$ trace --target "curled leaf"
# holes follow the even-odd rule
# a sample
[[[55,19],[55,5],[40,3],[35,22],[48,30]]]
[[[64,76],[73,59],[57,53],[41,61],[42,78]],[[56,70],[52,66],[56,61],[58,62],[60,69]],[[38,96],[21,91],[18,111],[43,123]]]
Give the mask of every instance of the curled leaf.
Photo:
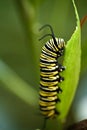
[[[58,94],[59,98],[60,98],[61,102],[57,104],[57,108],[60,113],[60,116],[58,116],[58,120],[59,119],[63,120],[66,116],[67,115],[72,102],[75,94],[79,79],[80,72],[81,58],[81,37],[80,22],[76,6],[75,5],[74,0],[72,0],[76,16],[77,22],[76,28],[72,36],[68,42],[67,42],[65,50],[64,59],[63,65],[66,66],[66,70],[62,73],[62,77],[63,76],[65,80],[60,84],[60,88],[61,87],[63,91],[62,94]]]

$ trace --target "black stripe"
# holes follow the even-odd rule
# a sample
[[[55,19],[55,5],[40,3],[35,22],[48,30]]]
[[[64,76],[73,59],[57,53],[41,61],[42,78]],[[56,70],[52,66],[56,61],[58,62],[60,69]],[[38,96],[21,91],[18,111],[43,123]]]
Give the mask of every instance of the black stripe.
[[[40,99],[41,101],[48,102],[56,102],[57,98],[55,99],[50,100],[46,98],[43,99],[41,95]]]
[[[45,82],[52,82],[59,81],[57,80],[60,78],[52,79],[47,78],[49,79],[44,79],[41,77],[40,79]]]
[[[48,89],[43,88],[45,87],[40,87],[40,89],[46,92],[56,92],[58,88],[54,90],[48,88]]]
[[[48,111],[55,110],[55,105],[51,105],[53,106],[43,107],[41,107],[40,110],[42,110],[44,112]]]
[[[46,51],[42,50],[43,51],[41,52],[47,56],[54,58],[58,59],[57,58],[57,56],[54,56],[45,52]]]
[[[42,111],[45,111],[45,110],[42,110],[43,108],[47,108],[51,106],[54,106],[54,105],[50,105],[50,106],[44,106],[40,104],[40,108]],[[56,103],[55,101],[54,103]],[[41,109],[42,108],[42,109]]]
[[[47,61],[41,58],[40,57],[40,62],[44,63],[55,64],[56,63],[57,65],[57,61],[51,61],[49,60]]]
[[[45,111],[50,112],[51,110],[55,110],[55,108],[51,108],[49,111],[50,106],[46,107],[42,107],[41,105],[40,110],[43,112],[47,112]],[[44,111],[43,108],[46,108]],[[45,115],[47,116],[49,115]],[[50,117],[48,117],[48,118],[49,118]]]
[[[54,42],[49,41],[50,45],[52,43],[55,50],[56,50],[57,47],[58,49],[57,41],[54,41],[54,38],[53,41]],[[56,49],[55,47],[56,45]]]
[[[45,72],[53,72],[58,71],[58,68],[54,67],[56,68],[51,70],[49,69],[45,69],[46,67],[43,68],[42,66],[40,69],[40,71]]]
[[[58,54],[48,46],[47,45],[46,43],[45,46],[45,47],[52,52],[56,54]]]
[[[56,96],[55,94],[50,96],[45,96],[40,94],[41,99],[42,98],[45,98],[47,101],[47,97],[51,97]]]
[[[48,88],[48,86],[43,86],[40,82],[40,86],[44,88],[46,88],[44,87]],[[59,84],[57,83],[53,86],[55,87]]]

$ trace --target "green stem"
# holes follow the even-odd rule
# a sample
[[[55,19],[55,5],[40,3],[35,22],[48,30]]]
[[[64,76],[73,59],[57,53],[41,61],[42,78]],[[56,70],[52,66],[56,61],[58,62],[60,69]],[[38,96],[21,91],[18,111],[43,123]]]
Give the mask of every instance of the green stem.
[[[14,0],[16,6],[21,20],[23,24],[25,29],[25,33],[28,38],[28,42],[24,43],[28,45],[27,46],[30,57],[32,57],[32,60],[31,63],[32,61],[32,64],[34,67],[36,78],[38,77],[38,71],[39,73],[38,69],[38,65],[37,67],[38,63],[38,58],[37,60],[38,56],[38,49],[36,48],[38,40],[37,40],[33,31],[33,28],[36,21],[35,17],[35,13],[36,13],[34,8],[32,4],[31,6],[31,3],[27,0]],[[31,59],[30,60],[29,58],[30,61]]]
[[[34,87],[32,87],[25,82],[14,72],[3,62],[0,60],[0,81],[5,85],[3,86],[9,89],[7,90],[10,90],[12,92],[27,103],[32,107],[33,107],[37,108],[38,106],[38,95],[36,91],[34,91],[36,90],[32,88]]]

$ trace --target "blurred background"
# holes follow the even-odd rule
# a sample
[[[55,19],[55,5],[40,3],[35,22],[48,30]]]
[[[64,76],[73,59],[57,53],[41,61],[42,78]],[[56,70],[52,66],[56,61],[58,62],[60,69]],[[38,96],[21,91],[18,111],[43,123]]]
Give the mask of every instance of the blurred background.
[[[39,112],[38,105],[38,101],[39,79],[39,59],[41,48],[46,40],[39,42],[38,39],[45,33],[37,31],[41,26],[47,23],[51,24],[57,37],[61,37],[65,39],[65,42],[69,40],[74,30],[75,30],[76,22],[72,1],[68,0],[67,1],[57,0],[51,1],[53,0],[0,0],[0,130],[17,130],[21,129],[32,130],[41,129],[43,125],[43,121],[44,121]],[[87,118],[87,61],[87,23],[85,22],[81,30],[82,34],[82,42],[81,40],[82,48],[82,54],[81,71],[80,78],[76,94],[68,116],[69,122],[67,125],[80,120]],[[78,10],[80,19],[87,15],[87,0],[75,0],[76,5]],[[57,130],[57,126],[55,125],[47,128],[51,130],[54,128]],[[49,32],[49,29],[46,29],[46,33]]]

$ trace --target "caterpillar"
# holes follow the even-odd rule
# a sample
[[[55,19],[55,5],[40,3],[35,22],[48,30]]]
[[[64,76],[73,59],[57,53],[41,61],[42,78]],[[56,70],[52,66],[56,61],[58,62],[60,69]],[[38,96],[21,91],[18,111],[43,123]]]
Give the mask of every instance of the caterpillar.
[[[42,49],[40,57],[40,88],[39,95],[40,97],[39,102],[40,110],[42,114],[45,118],[45,119],[57,117],[55,116],[58,114],[60,113],[56,110],[56,103],[60,101],[60,100],[57,95],[58,93],[62,92],[62,90],[58,85],[58,83],[63,81],[64,79],[65,78],[60,76],[60,72],[64,71],[65,69],[66,68],[57,62],[59,61],[57,61],[59,57],[63,55],[64,50],[65,46],[65,41],[61,38],[56,38],[55,36],[52,28],[51,25],[47,24],[43,26],[39,29],[41,30],[46,27],[49,27],[51,31],[51,34],[47,34],[41,37],[39,40],[41,40],[46,37],[48,36],[53,37],[48,41],[47,41],[43,47],[42,48]]]

